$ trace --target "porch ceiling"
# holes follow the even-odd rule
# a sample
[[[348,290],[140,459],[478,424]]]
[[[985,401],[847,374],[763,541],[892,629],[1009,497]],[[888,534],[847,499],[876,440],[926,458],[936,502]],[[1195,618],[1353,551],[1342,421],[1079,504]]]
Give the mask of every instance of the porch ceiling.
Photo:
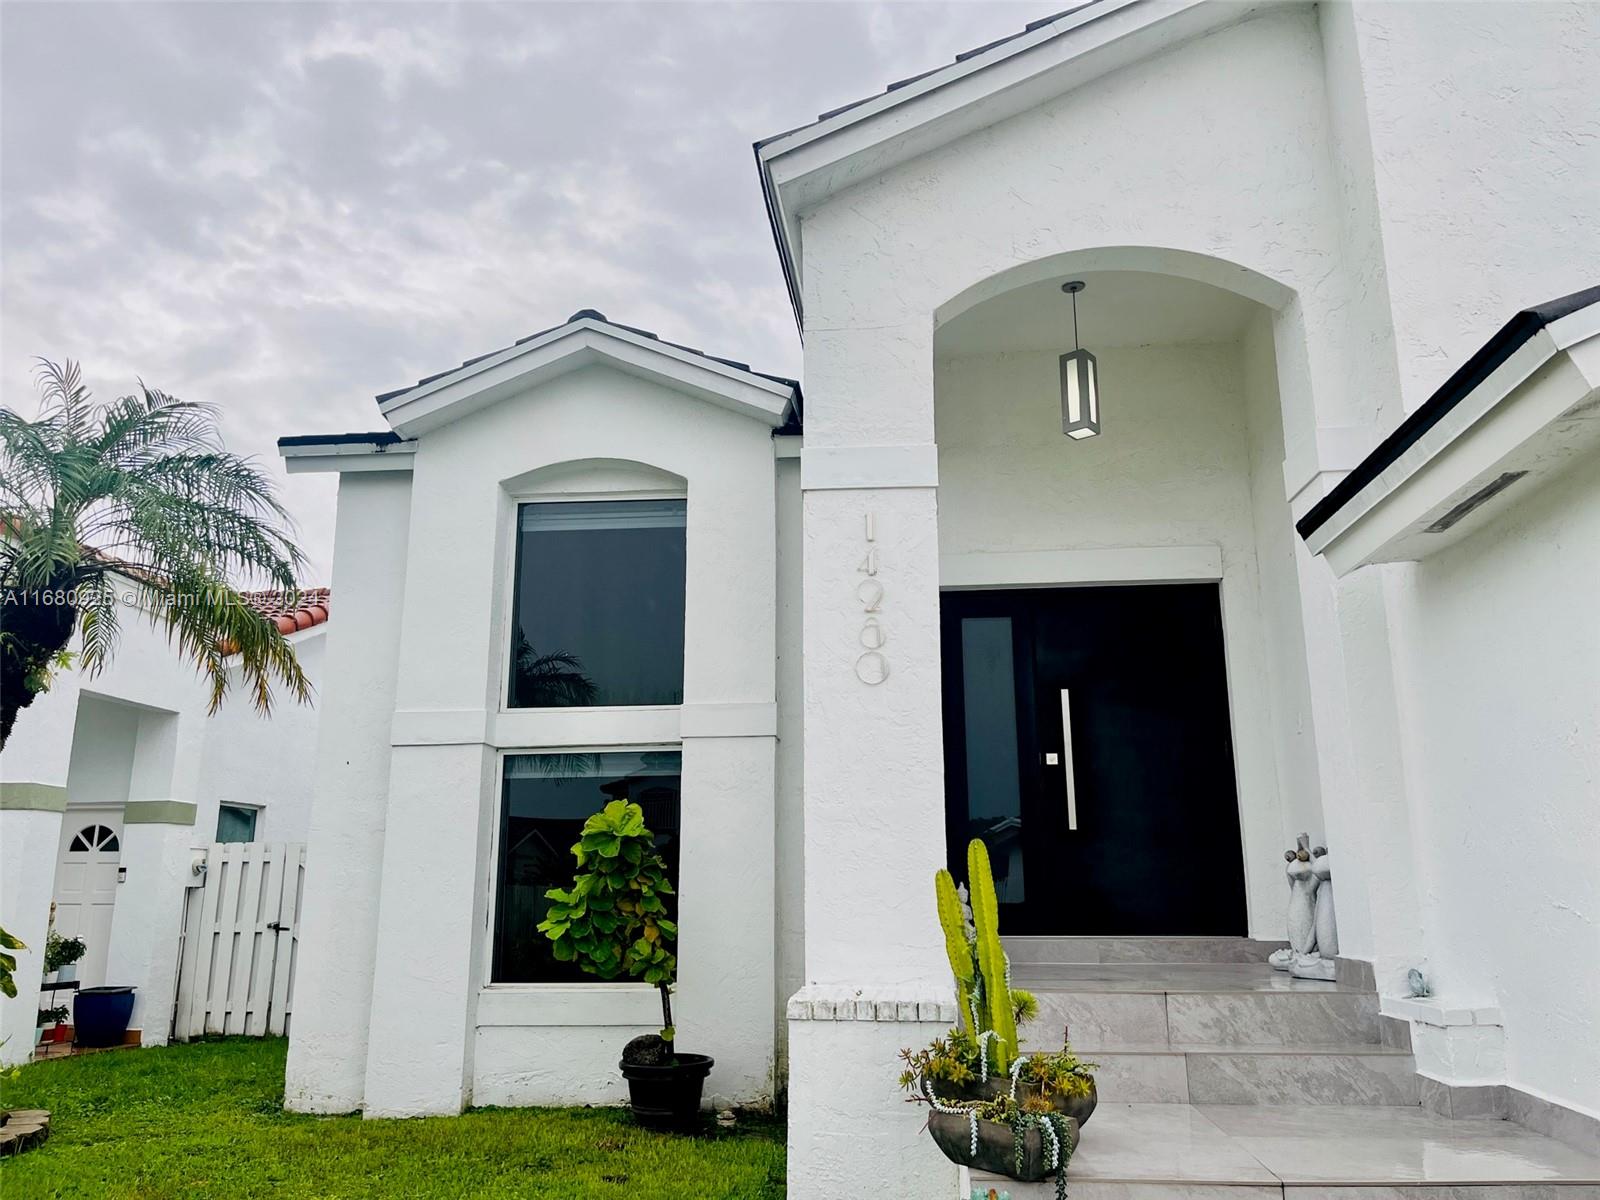
[[[1252,315],[1262,307],[1241,295],[1200,282],[1171,275],[1131,271],[1076,273],[1088,286],[1077,299],[1080,343],[1092,350],[1103,347],[1166,344],[1229,343],[1242,339]],[[936,336],[935,354],[945,357],[1006,352],[1069,350],[1072,336],[1072,300],[1060,291],[1061,278],[1022,285],[981,303],[942,326]]]

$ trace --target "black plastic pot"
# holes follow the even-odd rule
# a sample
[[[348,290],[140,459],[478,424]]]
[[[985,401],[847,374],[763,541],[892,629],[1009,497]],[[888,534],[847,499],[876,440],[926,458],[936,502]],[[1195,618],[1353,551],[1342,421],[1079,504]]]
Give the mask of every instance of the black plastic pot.
[[[74,1032],[76,1045],[90,1047],[105,1047],[122,1045],[130,1021],[134,1002],[134,988],[130,986],[105,986],[78,990],[74,1006]]]
[[[714,1063],[711,1056],[694,1054],[677,1054],[670,1065],[648,1066],[620,1062],[619,1066],[629,1086],[631,1107],[636,1120],[642,1125],[653,1128],[683,1130],[692,1128],[697,1123],[704,1082]]]

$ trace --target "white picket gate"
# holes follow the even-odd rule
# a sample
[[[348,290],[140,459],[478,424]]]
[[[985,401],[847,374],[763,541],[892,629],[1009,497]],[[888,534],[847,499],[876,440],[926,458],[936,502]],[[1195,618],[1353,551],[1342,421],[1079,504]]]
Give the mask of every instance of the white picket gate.
[[[173,1027],[174,1040],[186,1040],[206,1034],[286,1035],[291,1011],[299,908],[303,892],[305,864],[304,843],[218,843],[207,848],[207,866],[202,883],[187,890],[181,939],[179,977]]]

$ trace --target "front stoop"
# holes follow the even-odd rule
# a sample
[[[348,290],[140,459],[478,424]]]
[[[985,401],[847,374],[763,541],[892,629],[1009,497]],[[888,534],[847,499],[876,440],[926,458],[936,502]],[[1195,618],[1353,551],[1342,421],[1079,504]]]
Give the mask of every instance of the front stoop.
[[[1423,1091],[1404,1032],[1380,1016],[1376,994],[1353,974],[1332,982],[1294,980],[1264,963],[1274,943],[1222,938],[1007,938],[1015,984],[1035,992],[1041,1013],[1024,1034],[1029,1048],[1055,1048],[1064,1029],[1079,1056],[1098,1063],[1099,1105],[1067,1174],[1073,1200],[1224,1200],[1271,1196],[1315,1200],[1600,1200],[1600,1159],[1506,1121],[1454,1121],[1422,1107]],[[1016,1200],[1053,1198],[1054,1183],[1027,1184],[973,1173],[972,1188],[996,1187]]]
[[[50,1114],[47,1110],[26,1110],[21,1109],[0,1113],[0,1157],[19,1154],[45,1141],[49,1137]]]

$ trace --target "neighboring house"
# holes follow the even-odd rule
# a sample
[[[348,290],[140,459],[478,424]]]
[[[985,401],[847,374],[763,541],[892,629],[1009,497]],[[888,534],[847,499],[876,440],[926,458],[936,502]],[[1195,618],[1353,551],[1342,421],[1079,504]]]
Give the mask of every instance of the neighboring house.
[[[1599,10],[1581,5],[1247,4],[1097,0],[758,146],[760,172],[805,346],[805,389],[580,311],[562,325],[378,399],[384,432],[283,439],[289,469],[340,473],[335,570],[343,620],[330,642],[286,1102],[295,1109],[409,1116],[482,1104],[617,1101],[617,1050],[656,1019],[647,989],[563,974],[531,929],[582,818],[612,795],[639,797],[676,868],[681,908],[680,1042],[716,1056],[708,1097],[753,1103],[788,1085],[791,1195],[948,1196],[955,1179],[894,1093],[895,1056],[954,1017],[929,877],[975,832],[995,840],[1008,928],[1036,954],[1245,956],[1284,933],[1283,851],[1302,830],[1333,848],[1340,931],[1339,984],[1180,987],[1159,962],[1120,1009],[1056,969],[1047,1010],[1105,1063],[1105,1098],[1198,1101],[1206,1085],[1267,1104],[1302,1095],[1503,1115],[1596,1138],[1600,1077],[1596,760],[1600,760],[1600,403],[1600,245]],[[1078,342],[1098,356],[1098,437],[1063,437],[1061,356]],[[1190,1061],[1178,1010],[1212,1014],[1213,1052]],[[1437,999],[1404,1000],[1412,967],[1432,981]],[[1426,1172],[1473,1160],[1418,1148]]]
[[[232,687],[220,711],[208,716],[206,685],[158,627],[134,613],[123,619],[117,652],[103,673],[91,677],[74,668],[58,672],[48,690],[22,711],[0,763],[0,850],[3,856],[0,922],[31,948],[19,957],[18,998],[4,1003],[7,1062],[23,1060],[32,1048],[42,949],[51,915],[58,933],[83,937],[87,949],[79,971],[80,987],[129,983],[137,988],[133,1023],[145,1045],[166,1043],[172,1019],[184,892],[192,880],[193,850],[216,842],[305,840],[317,726],[316,707],[279,698],[269,719],[262,717],[239,687]],[[301,592],[292,610],[277,593],[246,593],[245,598],[287,634],[314,689],[320,685],[331,601],[324,587]],[[113,586],[136,588],[134,580],[113,580]]]

